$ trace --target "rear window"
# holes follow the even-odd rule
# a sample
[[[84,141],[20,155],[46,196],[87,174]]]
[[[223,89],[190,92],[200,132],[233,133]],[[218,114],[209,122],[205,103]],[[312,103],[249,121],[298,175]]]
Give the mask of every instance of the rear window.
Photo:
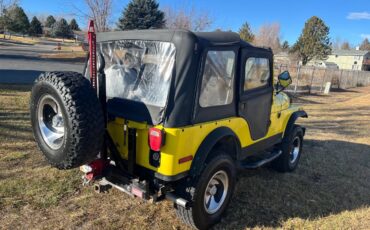
[[[133,40],[122,40],[105,42],[99,44],[100,51],[103,55],[105,60],[106,88],[108,98],[120,98],[142,102],[146,104],[160,107],[164,107],[167,101],[173,70],[175,59],[175,48],[173,44],[168,42]]]

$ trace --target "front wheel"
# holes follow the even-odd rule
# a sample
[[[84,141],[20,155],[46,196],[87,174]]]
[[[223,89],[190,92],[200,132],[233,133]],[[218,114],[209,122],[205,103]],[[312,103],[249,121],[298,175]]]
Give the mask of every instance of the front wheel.
[[[210,154],[217,155],[207,163],[204,170],[198,179],[194,179],[191,183],[192,185],[187,187],[185,190],[192,202],[192,206],[189,208],[185,208],[180,206],[176,206],[176,213],[185,223],[197,229],[206,229],[219,222],[225,210],[230,202],[236,181],[236,175],[235,164],[232,158],[225,153],[219,151]]]
[[[277,159],[272,162],[272,166],[278,171],[283,172],[289,172],[295,170],[298,164],[301,155],[303,142],[303,135],[304,133],[302,127],[298,126],[299,125],[294,125],[293,130],[284,137],[282,142],[280,146],[282,153]]]

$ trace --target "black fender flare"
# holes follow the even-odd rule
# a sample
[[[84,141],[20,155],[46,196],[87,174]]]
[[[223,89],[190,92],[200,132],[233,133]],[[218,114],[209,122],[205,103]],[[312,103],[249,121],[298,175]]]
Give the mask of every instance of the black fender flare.
[[[226,127],[219,127],[210,132],[200,145],[195,155],[190,168],[189,172],[189,176],[195,177],[200,175],[201,172],[203,168],[207,158],[212,150],[218,142],[222,139],[226,137],[232,137],[235,142],[236,147],[236,151],[235,156],[237,160],[240,156],[241,148],[240,142],[238,137],[230,128]]]
[[[307,113],[303,110],[300,110],[293,112],[289,119],[284,133],[284,138],[286,134],[291,132],[292,131],[296,120],[301,117],[305,118],[309,118],[308,117]],[[305,133],[305,129],[303,129],[303,136]]]

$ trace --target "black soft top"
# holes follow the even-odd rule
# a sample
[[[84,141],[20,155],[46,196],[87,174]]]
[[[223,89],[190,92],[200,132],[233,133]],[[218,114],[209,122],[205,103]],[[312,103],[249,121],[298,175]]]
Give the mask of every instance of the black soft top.
[[[167,127],[179,127],[193,124],[198,122],[197,115],[197,103],[198,91],[201,76],[200,72],[204,53],[203,51],[214,47],[224,49],[224,48],[234,50],[237,54],[240,47],[248,47],[252,50],[254,49],[272,51],[263,48],[255,47],[248,43],[240,39],[239,34],[232,32],[193,32],[186,30],[164,30],[142,30],[120,31],[97,33],[97,42],[102,43],[111,41],[126,40],[139,40],[172,42],[176,48],[175,63],[167,104],[164,108],[159,108],[117,98],[108,101],[108,111],[111,115],[118,116],[138,121],[144,121],[154,125],[162,123]]]
[[[159,30],[142,30],[120,31],[97,33],[97,42],[111,41],[118,40],[130,39],[141,40],[153,40],[160,41],[175,42],[181,40],[181,38],[186,40],[192,37],[205,42],[206,43],[214,45],[228,45],[237,44],[241,42],[240,38],[238,33],[232,32],[219,32],[221,31],[213,32],[193,32],[186,30],[173,30],[161,29]],[[188,41],[191,42],[191,39]]]

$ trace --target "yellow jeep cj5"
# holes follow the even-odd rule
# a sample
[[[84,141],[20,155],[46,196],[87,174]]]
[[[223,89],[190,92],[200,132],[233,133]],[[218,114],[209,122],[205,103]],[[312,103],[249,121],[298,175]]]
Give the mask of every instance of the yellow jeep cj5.
[[[79,167],[84,174],[84,183],[93,185],[96,191],[101,192],[114,187],[133,197],[138,197],[156,202],[165,199],[171,200],[178,215],[185,223],[195,228],[206,229],[218,222],[230,202],[236,182],[238,170],[255,168],[268,164],[280,172],[289,172],[295,169],[300,159],[305,129],[295,123],[298,117],[308,117],[301,108],[291,105],[289,97],[281,91],[292,82],[288,72],[280,73],[277,84],[273,81],[273,54],[271,49],[256,47],[240,39],[238,34],[230,32],[193,32],[182,30],[138,30],[97,33],[95,43],[90,44],[90,57],[84,74],[69,72],[48,72],[41,75],[33,86],[30,105],[33,130],[38,145],[50,164],[60,169],[69,169]]]

